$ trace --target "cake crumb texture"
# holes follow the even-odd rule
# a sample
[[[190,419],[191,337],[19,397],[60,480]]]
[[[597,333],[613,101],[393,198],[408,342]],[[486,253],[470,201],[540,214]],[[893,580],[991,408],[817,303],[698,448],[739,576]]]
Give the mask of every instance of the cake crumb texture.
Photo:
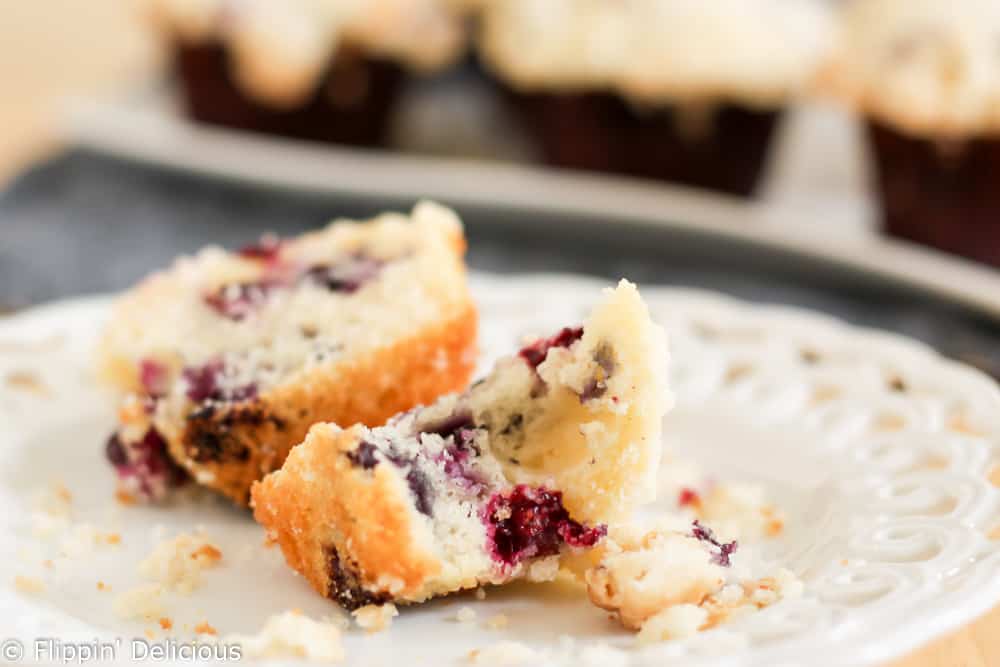
[[[337,623],[313,620],[304,615],[291,611],[287,611],[269,617],[260,631],[253,635],[242,635],[236,634],[225,636],[224,642],[241,645],[246,657],[259,658],[301,658],[319,661],[342,662],[345,657],[341,630]]]

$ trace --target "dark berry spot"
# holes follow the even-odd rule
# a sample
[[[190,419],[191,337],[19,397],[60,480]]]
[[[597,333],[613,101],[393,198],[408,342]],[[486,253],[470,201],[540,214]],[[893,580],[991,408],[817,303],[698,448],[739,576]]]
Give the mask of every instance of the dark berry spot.
[[[200,367],[189,367],[182,370],[182,375],[187,384],[186,396],[193,402],[200,403],[207,401],[238,402],[253,399],[257,394],[257,386],[253,383],[236,387],[225,387],[222,382],[225,372],[225,366],[221,360],[213,360]]]
[[[277,237],[273,235],[264,235],[258,242],[244,246],[237,252],[241,257],[269,262],[273,262],[278,258],[282,245],[282,241]]]
[[[361,585],[355,564],[349,560],[345,563],[341,560],[335,547],[326,547],[328,562],[327,569],[329,582],[327,592],[327,596],[349,611],[371,604],[382,604],[392,597],[387,593],[375,593],[367,591]]]
[[[105,451],[107,459],[112,465],[116,467],[125,465],[128,461],[127,454],[117,433],[113,433],[109,438],[106,444]]]
[[[720,543],[716,538],[713,532],[710,528],[701,525],[698,520],[694,520],[692,527],[692,536],[715,547],[719,551],[712,554],[712,562],[720,566],[729,567],[731,564],[730,556],[738,549],[738,541],[734,541],[727,543]]]
[[[223,363],[219,361],[212,361],[200,367],[190,367],[183,370],[182,375],[187,384],[186,396],[196,404],[216,397],[221,394],[218,384],[218,377],[223,369]]]
[[[106,446],[106,456],[115,468],[119,478],[131,484],[138,493],[148,499],[162,498],[169,489],[183,484],[188,479],[186,471],[175,463],[168,454],[166,443],[155,428],[149,428],[139,442],[125,442],[116,434],[112,435]]]
[[[384,265],[382,261],[362,255],[353,255],[338,263],[327,265],[316,265],[307,269],[304,275],[304,279],[312,281],[332,291],[350,294],[355,292],[377,276]]]
[[[414,497],[416,509],[427,516],[432,516],[433,493],[429,480],[425,474],[417,468],[416,459],[412,456],[399,451],[391,443],[387,450],[381,453],[397,468],[404,468],[409,467],[406,476],[407,483]]]
[[[189,412],[183,436],[183,442],[187,456],[200,463],[214,462],[219,463],[249,460],[251,439],[263,435],[249,436],[247,431],[259,431],[260,427],[268,425],[280,432],[287,427],[286,421],[269,410],[267,405],[255,401],[230,404],[204,403]]]
[[[432,516],[432,510],[433,494],[428,477],[420,470],[415,466],[411,466],[410,470],[407,474],[406,479],[409,487],[414,497],[417,510],[428,517]]]
[[[265,279],[260,281],[225,285],[213,292],[203,297],[204,303],[220,315],[234,321],[241,321],[259,309],[266,301],[273,290],[281,285],[277,281]]]
[[[458,411],[449,417],[438,422],[419,426],[420,433],[431,433],[439,435],[445,439],[456,434],[459,430],[475,428],[471,412],[465,411]]]
[[[369,470],[373,468],[378,464],[378,460],[375,455],[377,448],[373,444],[362,440],[354,450],[346,453],[348,458],[354,466]]]
[[[527,362],[532,368],[536,368],[545,360],[550,349],[561,347],[569,347],[583,336],[583,327],[571,328],[567,327],[548,339],[540,339],[520,350],[519,356]]]
[[[575,547],[592,547],[606,535],[607,527],[603,525],[588,527],[572,519],[562,503],[562,492],[519,484],[507,494],[497,493],[490,498],[484,510],[483,519],[486,524],[490,551],[496,561],[505,566],[513,566],[526,559],[557,554],[563,544]]]
[[[140,361],[139,370],[139,379],[144,391],[148,396],[156,398],[161,397],[167,392],[169,383],[168,370],[163,364],[151,359],[144,359]]]

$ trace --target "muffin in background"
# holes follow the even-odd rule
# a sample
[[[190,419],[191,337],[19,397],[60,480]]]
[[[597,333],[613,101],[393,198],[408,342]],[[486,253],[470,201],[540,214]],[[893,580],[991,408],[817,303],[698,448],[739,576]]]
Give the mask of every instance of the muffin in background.
[[[1000,266],[1000,3],[995,0],[855,0],[846,8],[842,44],[825,79],[830,89],[864,117],[875,160],[878,192],[883,209],[884,227],[890,234]]]
[[[195,120],[245,130],[352,145],[380,145],[385,139],[387,122],[403,82],[409,75],[423,75],[453,64],[466,50],[468,35],[466,16],[470,0],[148,0],[155,27],[168,43],[187,113]]]
[[[751,194],[759,181],[771,141],[782,113],[810,83],[832,44],[835,24],[827,4],[817,0],[493,0],[483,7],[478,47],[480,56],[506,93],[549,164],[654,178],[744,195]]]

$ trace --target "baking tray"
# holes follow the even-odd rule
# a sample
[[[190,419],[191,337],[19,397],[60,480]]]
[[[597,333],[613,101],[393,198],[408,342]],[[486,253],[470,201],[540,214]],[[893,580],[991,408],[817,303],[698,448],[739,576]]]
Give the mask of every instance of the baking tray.
[[[623,276],[640,283],[681,285],[712,289],[759,302],[792,304],[821,310],[860,324],[901,332],[928,342],[947,354],[1000,376],[1000,277],[994,270],[896,242],[844,235],[823,239],[728,218],[697,222],[667,214],[657,217],[532,207],[529,202],[490,203],[445,196],[441,200],[456,207],[465,221],[470,244],[469,261],[472,268],[498,272],[560,271],[597,275],[613,280]],[[293,235],[339,216],[365,217],[386,209],[408,209],[416,199],[411,193],[350,192],[269,184],[142,163],[78,149],[24,174],[0,199],[0,305],[9,310],[61,298],[123,289],[176,255],[212,242],[235,247],[267,231]]]

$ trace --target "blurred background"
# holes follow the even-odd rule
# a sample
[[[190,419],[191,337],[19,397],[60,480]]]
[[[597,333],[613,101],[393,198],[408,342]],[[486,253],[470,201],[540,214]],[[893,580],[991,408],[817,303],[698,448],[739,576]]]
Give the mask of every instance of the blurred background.
[[[638,0],[39,0],[5,3],[0,11],[0,311],[13,312],[42,302],[125,288],[175,256],[209,243],[237,246],[271,230],[289,236],[341,215],[364,216],[430,195],[458,208],[469,229],[471,267],[494,272],[568,271],[719,290],[753,300],[801,305],[926,340],[946,354],[1000,377],[1000,59],[982,44],[1000,44],[1000,2],[904,0]],[[900,664],[904,666],[1000,664],[996,615]]]
[[[460,209],[470,232],[472,267],[494,271],[564,270],[712,288],[752,299],[817,307],[853,321],[903,331],[996,375],[1000,368],[995,340],[1000,256],[1000,142],[994,140],[1000,63],[979,63],[981,38],[1000,27],[971,0],[951,5],[901,0],[720,0],[710,3],[687,0],[292,0],[48,0],[7,4],[0,26],[0,74],[7,88],[0,110],[0,226],[0,307],[10,310],[57,298],[122,289],[175,256],[209,243],[240,244],[268,231],[291,235],[342,215],[363,216],[432,196]]]

